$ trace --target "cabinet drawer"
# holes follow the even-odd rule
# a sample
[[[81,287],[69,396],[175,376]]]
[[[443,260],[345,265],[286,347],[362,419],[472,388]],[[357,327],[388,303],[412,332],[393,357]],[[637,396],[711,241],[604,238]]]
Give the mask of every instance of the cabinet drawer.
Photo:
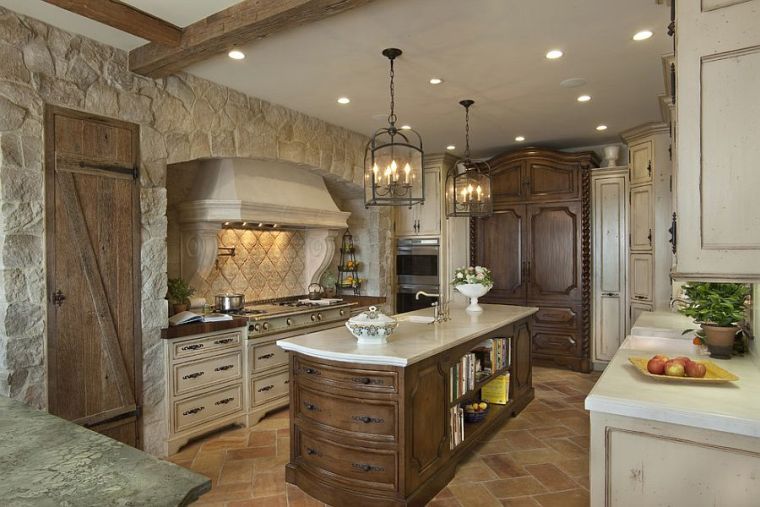
[[[187,357],[191,357],[206,353],[239,346],[241,342],[241,333],[237,330],[236,332],[222,333],[214,335],[206,335],[173,343],[171,348],[172,360],[182,359]]]
[[[288,355],[286,351],[278,347],[274,341],[269,343],[249,345],[249,364],[253,373],[258,373],[273,368],[284,365],[288,363]]]
[[[226,415],[232,414],[242,410],[243,391],[241,383],[214,392],[180,401],[175,402],[173,407],[174,417],[174,432],[179,432]]]
[[[577,333],[558,329],[547,329],[534,327],[533,334],[533,353],[541,354],[575,356],[579,354],[580,342]]]
[[[205,358],[173,365],[173,394],[178,396],[219,383],[242,377],[242,352],[238,350],[230,353],[210,358]]]
[[[534,324],[537,326],[549,326],[553,328],[558,328],[571,330],[578,329],[579,321],[580,308],[574,307],[550,306],[541,306],[536,314],[534,314]]]
[[[353,486],[361,488],[369,487],[375,489],[395,490],[397,479],[397,454],[393,451],[388,451],[358,447],[354,445],[345,445],[327,439],[311,436],[305,433],[296,425],[295,433],[296,451],[296,459],[301,461],[319,475],[323,475],[328,479],[332,479],[336,475]]]
[[[299,385],[296,394],[296,400],[291,400],[295,405],[295,416],[307,422],[315,423],[316,427],[323,426],[351,433],[353,437],[396,441],[396,417],[397,410],[395,402],[383,402],[365,399],[352,399],[311,391]]]
[[[635,301],[646,302],[652,302],[653,298],[653,258],[652,254],[631,254],[630,258],[631,280],[631,299]]]
[[[251,380],[251,403],[253,407],[261,404],[276,398],[288,395],[289,389],[289,372],[285,370],[278,373],[271,374],[267,376],[258,378]]]
[[[297,356],[294,365],[295,376],[302,382],[313,385],[318,384],[346,388],[353,390],[381,393],[397,393],[398,375],[393,371],[368,370],[362,369],[343,369],[307,360]]]

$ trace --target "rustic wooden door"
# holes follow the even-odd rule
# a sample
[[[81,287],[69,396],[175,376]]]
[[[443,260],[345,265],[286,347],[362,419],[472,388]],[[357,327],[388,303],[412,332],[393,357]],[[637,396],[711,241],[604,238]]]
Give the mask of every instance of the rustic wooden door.
[[[140,446],[138,427],[141,360],[140,291],[140,212],[137,173],[139,131],[136,125],[55,107],[47,107],[46,114],[47,279],[49,299],[48,356],[49,412],[136,447]]]
[[[483,300],[489,302],[510,302],[514,304],[524,303],[526,296],[525,269],[526,265],[525,256],[525,236],[526,206],[518,205],[494,213],[491,217],[477,219],[477,244],[475,264],[487,267],[492,270],[495,285]]]

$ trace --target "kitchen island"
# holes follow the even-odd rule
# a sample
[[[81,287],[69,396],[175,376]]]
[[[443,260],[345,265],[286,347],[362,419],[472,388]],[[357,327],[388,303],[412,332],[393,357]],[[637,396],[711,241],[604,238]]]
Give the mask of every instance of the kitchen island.
[[[537,308],[484,304],[482,313],[467,313],[462,305],[451,307],[451,320],[435,324],[416,323],[412,318],[431,315],[431,308],[396,316],[400,325],[385,345],[359,345],[346,328],[338,328],[277,341],[278,345],[289,352],[290,382],[290,423],[291,445],[290,462],[286,468],[286,479],[311,495],[333,506],[393,506],[424,505],[453,478],[456,466],[479,438],[522,410],[535,396],[532,385],[530,321]],[[452,367],[460,363],[462,357],[488,340],[508,337],[510,362],[456,397],[452,393]],[[479,398],[481,388],[495,377],[506,373],[510,375],[508,404],[491,404],[485,420],[464,424],[464,439],[453,441],[451,409]]]
[[[655,322],[658,336],[628,336],[586,399],[585,406],[590,412],[591,425],[590,448],[591,506],[692,505],[757,506],[760,495],[760,369],[750,356],[721,360],[696,355],[697,350],[689,338],[668,338],[662,335],[668,324],[656,315],[651,315],[636,324],[641,330],[648,321]],[[708,359],[738,376],[738,381],[725,384],[706,384],[650,378],[637,371],[629,361],[632,356],[649,358],[658,353],[672,357],[687,356],[697,360]]]

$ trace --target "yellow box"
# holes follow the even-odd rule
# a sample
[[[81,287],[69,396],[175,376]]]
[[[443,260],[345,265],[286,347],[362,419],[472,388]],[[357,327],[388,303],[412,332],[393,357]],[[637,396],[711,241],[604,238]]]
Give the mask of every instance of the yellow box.
[[[496,377],[482,388],[481,393],[481,399],[488,403],[506,405],[509,400],[509,381],[510,377],[509,372]]]

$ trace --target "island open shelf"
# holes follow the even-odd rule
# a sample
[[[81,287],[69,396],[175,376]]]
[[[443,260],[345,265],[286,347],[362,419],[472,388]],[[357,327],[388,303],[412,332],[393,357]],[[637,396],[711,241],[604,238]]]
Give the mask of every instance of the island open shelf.
[[[530,320],[537,309],[500,305],[483,305],[485,309],[480,315],[467,314],[462,307],[453,309],[451,321],[434,325],[413,323],[402,319],[387,345],[359,346],[346,329],[334,329],[281,341],[279,345],[290,352],[290,422],[291,444],[290,462],[286,468],[286,479],[316,498],[336,507],[360,505],[364,507],[425,505],[453,478],[456,465],[477,442],[479,436],[487,433],[521,411],[533,398],[531,359]],[[465,354],[491,338],[509,338],[511,364],[494,372],[453,403],[450,369]],[[459,403],[476,398],[478,390],[489,380],[504,372],[510,373],[509,402],[505,405],[492,404],[484,421],[464,424],[464,440],[451,449],[450,408]],[[430,311],[411,312],[422,316]]]

